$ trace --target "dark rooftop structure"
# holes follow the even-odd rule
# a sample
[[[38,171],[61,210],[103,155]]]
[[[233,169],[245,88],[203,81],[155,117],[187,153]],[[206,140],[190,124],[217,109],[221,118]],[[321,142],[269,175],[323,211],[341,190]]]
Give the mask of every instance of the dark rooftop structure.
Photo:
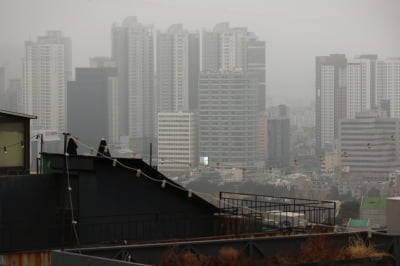
[[[0,175],[29,174],[29,169],[30,165],[29,161],[30,147],[30,119],[36,119],[36,116],[3,110],[0,110]]]
[[[338,245],[344,245],[355,233],[334,233],[335,203],[329,202],[294,199],[225,192],[221,192],[219,199],[212,204],[166,177],[140,159],[135,159],[42,153],[43,174],[37,175],[0,176],[0,265],[142,265],[157,264],[167,249],[174,245],[178,252],[191,252],[195,254],[215,255],[220,248],[228,246],[242,251],[251,258],[258,259],[282,251],[295,251],[307,240],[309,232],[305,231],[309,225],[302,220],[326,226],[329,237],[335,240]],[[391,252],[396,258],[400,257],[399,238],[375,233],[371,237],[365,232],[359,235],[364,239],[371,238],[381,249]]]

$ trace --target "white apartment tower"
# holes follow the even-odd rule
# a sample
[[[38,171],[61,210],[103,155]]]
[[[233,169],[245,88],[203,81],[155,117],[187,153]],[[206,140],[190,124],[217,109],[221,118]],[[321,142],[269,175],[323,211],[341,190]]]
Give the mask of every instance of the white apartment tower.
[[[360,59],[356,59],[348,60],[347,67],[347,113],[346,117],[350,119],[354,118],[356,113],[372,109],[371,108],[371,61],[367,59],[358,58]]]
[[[322,149],[334,144],[334,141],[338,133],[338,121],[346,117],[346,63],[347,61],[345,55],[339,54],[333,54],[329,56],[318,56],[316,59],[316,134],[317,148]]]
[[[37,115],[39,119],[31,121],[34,129],[47,129],[58,130],[58,132],[64,132],[66,128],[66,85],[67,81],[72,79],[71,54],[71,40],[63,36],[62,32],[58,31],[48,31],[46,35],[38,37],[37,42],[29,41],[25,42],[25,57],[23,60],[23,112]]]
[[[167,112],[188,111],[189,107],[189,37],[189,33],[185,30],[183,28],[181,24],[177,24],[170,26],[167,32],[157,32],[157,76],[158,98],[158,112]]]
[[[172,113],[158,113],[158,170],[165,174],[173,176],[187,174],[193,168],[197,166],[198,157],[197,146],[197,115],[193,113],[174,112]]]
[[[220,23],[215,26],[212,32],[208,31],[203,31],[202,38],[203,59],[202,66],[202,71],[214,71],[218,70],[235,71],[247,71],[247,34],[248,36],[247,28],[242,27],[234,28],[230,28],[229,23],[225,22],[224,23]]]
[[[119,108],[118,112],[119,126],[119,134],[122,136],[129,136],[131,145],[135,153],[145,156],[148,152],[148,145],[153,141],[155,136],[156,114],[155,100],[154,79],[154,45],[153,26],[139,23],[136,17],[127,17],[121,25],[113,25],[112,32],[112,56],[116,63],[118,71],[118,100]]]
[[[394,117],[399,118],[400,116],[400,58],[390,58],[392,59],[378,60],[376,64],[376,94],[377,104],[380,105],[385,101],[389,103],[388,109],[390,117]]]

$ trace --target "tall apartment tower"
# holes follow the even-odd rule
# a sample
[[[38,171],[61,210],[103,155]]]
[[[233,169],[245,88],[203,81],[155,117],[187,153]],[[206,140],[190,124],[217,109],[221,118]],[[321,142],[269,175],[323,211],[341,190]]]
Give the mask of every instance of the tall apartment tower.
[[[375,81],[376,63],[377,55],[366,55],[355,59],[348,60],[347,64],[346,79],[347,109],[347,113],[346,118],[350,119],[354,118],[357,112],[363,112],[372,109],[376,106],[375,101]]]
[[[37,119],[32,121],[33,129],[49,129],[58,130],[58,132],[64,132],[66,128],[66,87],[67,81],[72,79],[71,52],[71,40],[63,35],[61,31],[48,31],[45,36],[39,36],[36,42],[30,41],[25,42],[25,57],[23,60],[23,112],[39,116]]]
[[[129,136],[132,147],[135,153],[140,154],[145,156],[148,152],[149,143],[154,141],[155,134],[156,112],[154,82],[154,45],[153,26],[139,23],[136,17],[128,17],[123,21],[122,25],[113,25],[112,30],[112,56],[115,61],[118,70],[119,104],[119,113],[120,127],[119,131],[122,136]]]
[[[227,22],[216,24],[212,32],[204,30],[202,33],[202,71],[213,71],[224,70],[233,71],[242,71],[248,73],[250,78],[254,79],[258,84],[258,111],[265,111],[266,102],[266,80],[265,41],[259,40],[255,34],[247,31],[247,28],[243,27],[231,28]]]
[[[257,137],[257,87],[254,80],[250,79],[247,74],[240,71],[236,72],[232,71],[221,71],[217,72],[201,72],[199,80],[199,142],[200,156],[205,156],[210,158],[211,162],[231,165],[235,167],[246,167],[254,162],[257,151],[256,145]]]
[[[388,180],[389,174],[392,171],[399,168],[400,164],[400,148],[399,144],[400,130],[400,118],[387,118],[382,112],[374,111],[356,113],[355,119],[344,119],[340,121],[339,130],[339,140],[341,155],[341,165],[348,168],[352,175],[371,180]]]
[[[157,32],[157,62],[156,66],[157,76],[158,100],[158,112],[170,112],[187,111],[189,107],[189,33],[185,30],[184,30],[181,24],[177,24],[170,26],[167,32]]]
[[[389,112],[390,117],[394,117],[399,118],[400,116],[400,58],[390,58],[392,59],[377,60],[376,67],[376,87],[377,105],[387,105]]]
[[[106,138],[109,145],[115,143],[114,136],[108,132],[112,127],[112,121],[109,120],[110,113],[114,107],[113,98],[108,95],[114,88],[109,85],[116,79],[116,68],[100,67],[92,67],[90,68],[76,68],[75,81],[69,81],[67,94],[68,114],[68,128],[69,132],[79,137],[81,141],[96,146],[102,138]]]
[[[332,54],[328,56],[320,56],[316,57],[316,139],[317,149],[323,149],[333,144],[338,135],[338,121],[346,117],[346,68],[347,60],[344,54]]]

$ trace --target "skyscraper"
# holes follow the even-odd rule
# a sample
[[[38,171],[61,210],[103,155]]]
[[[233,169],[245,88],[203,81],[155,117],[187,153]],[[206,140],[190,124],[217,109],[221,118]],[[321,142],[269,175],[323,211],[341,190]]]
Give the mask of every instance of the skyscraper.
[[[118,118],[120,121],[119,135],[129,135],[132,149],[138,154],[146,154],[149,143],[154,141],[155,134],[156,114],[154,80],[154,47],[153,26],[139,23],[136,17],[127,17],[121,25],[113,25],[112,32],[112,56],[115,61],[118,70],[119,102],[119,109]]]
[[[109,91],[113,89],[110,85],[113,79],[116,79],[116,68],[77,68],[75,76],[77,80],[68,82],[67,98],[68,110],[68,129],[70,133],[80,138],[82,142],[88,143],[93,146],[97,145],[101,138],[106,138],[109,144],[115,143],[112,135],[110,137],[109,130],[112,126],[112,121],[109,121],[110,112],[114,107],[113,98],[109,96]]]
[[[170,26],[167,32],[157,32],[157,63],[156,67],[157,71],[158,105],[158,112],[168,112],[187,111],[189,108],[189,52],[189,33],[185,30],[183,28],[181,24],[176,24],[171,26]]]
[[[215,71],[222,69],[230,71],[234,70],[247,71],[247,34],[248,36],[247,28],[241,27],[235,28],[231,28],[227,22],[216,24],[212,32],[208,31],[203,31],[202,42],[202,71]]]
[[[391,117],[400,117],[400,58],[390,58],[392,59],[377,60],[376,71],[376,85],[377,105],[379,106],[383,104],[387,105]]]
[[[257,137],[257,88],[254,80],[250,79],[247,74],[240,71],[236,72],[232,71],[221,71],[217,72],[201,72],[199,82],[199,142],[200,156],[208,156],[212,163],[218,162],[223,164],[227,164],[237,167],[246,167],[254,163],[255,158],[257,151],[256,147]]]
[[[333,54],[329,56],[320,56],[316,57],[316,143],[318,149],[323,149],[327,147],[327,145],[333,145],[335,139],[338,135],[338,121],[346,117],[346,66],[347,60],[344,54]]]
[[[71,60],[71,40],[63,35],[61,31],[48,31],[45,36],[39,36],[36,42],[29,41],[25,42],[25,57],[23,61],[23,112],[39,116],[38,119],[31,122],[34,129],[49,129],[58,130],[58,132],[64,132],[66,128],[66,82],[71,79],[72,75]]]
[[[348,60],[347,64],[346,87],[347,108],[347,113],[346,117],[350,119],[355,117],[356,112],[361,112],[372,109],[376,106],[375,101],[375,70],[377,55],[365,55],[358,58]]]
[[[259,40],[255,34],[247,31],[247,28],[241,27],[231,28],[227,22],[216,24],[213,31],[202,31],[202,71],[216,71],[220,70],[237,71],[242,71],[248,73],[250,78],[254,79],[257,83],[258,91],[258,110],[261,112],[265,111],[266,103],[266,74],[265,41]]]

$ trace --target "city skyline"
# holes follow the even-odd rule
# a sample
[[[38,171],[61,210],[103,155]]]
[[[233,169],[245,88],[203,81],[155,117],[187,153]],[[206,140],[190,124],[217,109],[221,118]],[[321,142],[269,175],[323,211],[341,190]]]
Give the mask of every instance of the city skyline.
[[[208,1],[197,2],[193,1],[126,1],[122,0],[117,3],[105,0],[80,2],[70,1],[66,2],[45,0],[32,2],[28,1],[4,1],[0,2],[0,31],[3,37],[0,41],[0,64],[6,66],[8,78],[18,78],[21,72],[20,61],[23,51],[23,42],[42,34],[47,30],[60,30],[73,41],[73,68],[88,66],[90,57],[99,56],[111,56],[111,42],[109,36],[111,25],[130,15],[137,16],[143,24],[153,24],[157,30],[166,30],[171,24],[180,23],[189,30],[210,30],[217,23],[227,21],[234,27],[247,27],[249,31],[256,32],[259,38],[266,42],[267,72],[267,105],[271,106],[279,104],[300,105],[308,104],[314,101],[313,93],[314,83],[314,56],[340,52],[353,55],[362,54],[379,54],[382,59],[399,55],[400,37],[395,27],[400,21],[395,11],[400,8],[398,1],[344,1],[252,1],[244,3],[230,2],[222,0],[212,4]],[[13,20],[13,31],[7,29]],[[283,77],[290,75],[290,80]],[[201,16],[202,12],[208,16]]]

